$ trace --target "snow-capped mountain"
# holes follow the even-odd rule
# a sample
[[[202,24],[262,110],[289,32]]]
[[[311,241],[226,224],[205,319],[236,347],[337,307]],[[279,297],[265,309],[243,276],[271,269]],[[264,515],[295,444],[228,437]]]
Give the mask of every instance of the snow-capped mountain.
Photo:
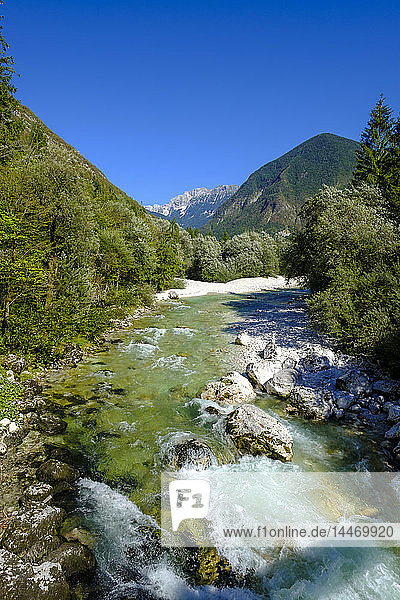
[[[213,189],[201,188],[196,188],[190,191],[187,191],[173,198],[165,205],[154,204],[154,205],[144,207],[149,211],[163,216],[172,220],[174,217],[180,226],[184,227],[193,226],[193,228],[200,227],[206,223],[213,215],[218,208],[238,190],[238,186],[234,185],[220,185]]]

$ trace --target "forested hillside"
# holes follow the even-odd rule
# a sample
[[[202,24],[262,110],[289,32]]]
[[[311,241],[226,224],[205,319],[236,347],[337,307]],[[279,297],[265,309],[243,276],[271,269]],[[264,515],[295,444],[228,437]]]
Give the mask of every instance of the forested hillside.
[[[351,181],[353,170],[356,163],[356,154],[359,144],[355,141],[332,134],[324,133],[307,140],[276,160],[270,162],[253,173],[234,195],[222,204],[205,227],[210,228],[218,237],[225,229],[230,235],[253,229],[273,233],[287,228],[292,229],[300,225],[298,212],[305,199],[315,194],[324,184],[344,187]]]
[[[46,127],[30,110],[20,105],[14,97],[15,89],[12,83],[13,61],[8,55],[6,42],[1,36],[0,85],[0,326],[0,352],[22,352],[40,362],[51,362],[62,356],[66,343],[91,341],[105,327],[111,317],[123,313],[124,308],[151,301],[152,291],[169,285],[182,268],[182,257],[175,226],[151,217],[133,200],[110,183],[102,173]]]

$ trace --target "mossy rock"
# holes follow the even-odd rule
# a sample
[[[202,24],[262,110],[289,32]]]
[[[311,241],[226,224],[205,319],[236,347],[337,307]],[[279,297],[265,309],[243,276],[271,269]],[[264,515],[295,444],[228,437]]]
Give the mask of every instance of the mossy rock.
[[[226,432],[232,439],[238,450],[243,454],[250,454],[254,456],[263,455],[286,462],[291,460],[293,456],[293,440],[288,430],[276,419],[268,414],[258,407],[248,404],[243,404],[227,416],[226,423]]]

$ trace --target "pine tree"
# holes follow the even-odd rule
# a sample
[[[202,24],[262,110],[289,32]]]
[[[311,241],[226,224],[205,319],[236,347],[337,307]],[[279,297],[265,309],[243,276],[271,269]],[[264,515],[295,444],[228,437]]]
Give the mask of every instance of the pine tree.
[[[354,175],[354,183],[357,184],[364,182],[378,186],[384,193],[388,193],[391,186],[391,180],[393,176],[392,170],[393,144],[395,125],[390,107],[386,104],[386,100],[382,94],[376,105],[370,113],[370,118],[365,129],[362,134],[361,139],[361,148],[358,152],[357,158],[358,160]]]
[[[0,23],[0,163],[6,163],[9,159],[12,153],[16,140],[18,139],[23,128],[22,121],[16,117],[15,113],[18,103],[13,95],[17,89],[12,83],[12,79],[15,72],[13,66],[14,62],[12,57],[7,55],[9,47],[2,34],[3,27]],[[4,3],[0,1],[0,6]],[[0,15],[0,19],[5,18]]]
[[[389,194],[389,200],[393,203],[399,212],[400,210],[400,115],[396,121],[394,127],[391,162],[391,176]]]
[[[230,238],[230,237],[226,229],[225,228],[221,239],[221,240],[223,243],[227,242]]]

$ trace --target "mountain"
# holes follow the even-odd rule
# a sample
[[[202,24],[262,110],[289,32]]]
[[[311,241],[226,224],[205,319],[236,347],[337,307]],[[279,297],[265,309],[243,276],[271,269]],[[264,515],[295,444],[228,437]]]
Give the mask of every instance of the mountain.
[[[359,144],[353,140],[324,132],[307,140],[279,158],[268,163],[252,173],[245,183],[227,200],[218,209],[203,229],[211,228],[216,235],[221,235],[225,229],[232,235],[251,229],[262,229],[271,233],[284,229],[293,229],[299,225],[298,211],[306,198],[315,194],[324,184],[344,187],[350,182],[356,161],[356,154]]]
[[[145,207],[149,212],[154,213],[172,220],[174,217],[181,227],[191,226],[194,228],[200,227],[206,223],[214,214],[218,207],[230,198],[239,188],[239,186],[233,185],[221,185],[212,189],[202,188],[196,188],[190,191],[187,191],[171,199],[167,204],[163,205],[154,204],[154,205]]]
[[[22,119],[28,130],[31,130],[34,126],[38,126],[45,132],[49,154],[52,156],[61,151],[63,155],[63,160],[72,164],[79,169],[81,173],[86,173],[86,177],[90,179],[94,177],[103,182],[107,188],[114,192],[117,196],[122,197],[132,205],[138,213],[145,215],[146,213],[141,205],[108,180],[105,174],[77,151],[74,147],[69,144],[50,129],[26,106],[19,104],[17,108],[17,116]]]

